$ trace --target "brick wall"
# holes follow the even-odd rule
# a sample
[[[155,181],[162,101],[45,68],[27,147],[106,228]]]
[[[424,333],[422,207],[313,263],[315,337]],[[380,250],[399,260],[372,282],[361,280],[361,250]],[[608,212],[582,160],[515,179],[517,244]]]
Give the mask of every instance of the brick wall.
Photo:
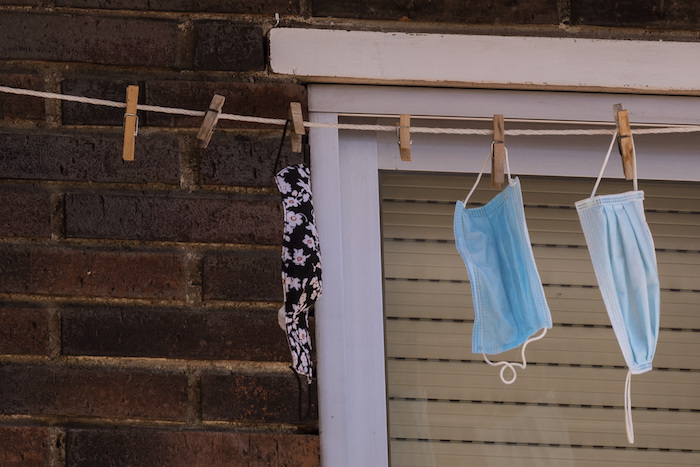
[[[318,465],[318,439],[316,403],[308,419],[299,418],[297,382],[288,367],[290,359],[284,334],[277,326],[276,311],[281,303],[280,269],[281,211],[272,176],[280,129],[221,121],[207,150],[197,149],[195,137],[200,119],[142,113],[134,163],[121,161],[122,110],[0,94],[0,466]],[[292,78],[268,73],[266,35],[279,11],[283,26],[342,26],[360,29],[504,33],[515,30],[536,35],[620,36],[630,32],[643,37],[695,30],[700,12],[694,1],[595,2],[551,0],[524,1],[280,0],[203,1],[73,0],[0,0],[0,84],[123,101],[127,84],[139,84],[141,103],[205,110],[214,92],[226,96],[225,112],[284,118],[290,101],[306,102],[306,88]],[[299,161],[286,145],[282,163]]]
[[[122,110],[0,94],[0,444],[0,466],[125,465],[318,465],[317,413],[301,421],[298,411],[298,384],[289,367],[289,355],[284,333],[278,328],[276,314],[281,302],[279,247],[282,235],[280,200],[271,178],[281,132],[277,129],[221,121],[208,149],[198,150],[195,136],[201,120],[142,113],[134,163],[121,161]],[[305,87],[288,78],[268,75],[265,33],[274,22],[274,12],[298,16],[300,5],[296,1],[216,2],[151,2],[151,11],[143,10],[144,1],[0,1],[0,84],[123,101],[127,84],[140,85],[140,102],[204,110],[215,92],[226,96],[225,112],[285,118],[290,100],[306,103]],[[282,163],[299,161],[285,146]]]

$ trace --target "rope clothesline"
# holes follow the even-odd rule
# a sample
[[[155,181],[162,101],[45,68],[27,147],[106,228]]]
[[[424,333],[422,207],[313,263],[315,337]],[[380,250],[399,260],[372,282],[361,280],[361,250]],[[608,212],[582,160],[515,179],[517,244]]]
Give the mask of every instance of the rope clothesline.
[[[10,87],[0,85],[0,92],[5,93],[74,102],[118,108],[126,108],[126,103],[108,100]],[[616,129],[506,129],[504,135],[513,136],[612,135]],[[304,128],[330,128],[342,130],[369,131],[386,131],[397,132],[397,127],[393,125],[334,123],[304,122]],[[492,135],[492,129],[457,128],[416,127],[411,126],[410,133],[466,135]],[[137,104],[137,110],[195,117],[204,117],[206,112],[202,111],[142,104]],[[287,120],[283,119],[220,113],[218,119],[272,125],[284,126]],[[665,126],[657,128],[634,129],[634,135],[651,134],[666,134],[700,132],[700,126]]]

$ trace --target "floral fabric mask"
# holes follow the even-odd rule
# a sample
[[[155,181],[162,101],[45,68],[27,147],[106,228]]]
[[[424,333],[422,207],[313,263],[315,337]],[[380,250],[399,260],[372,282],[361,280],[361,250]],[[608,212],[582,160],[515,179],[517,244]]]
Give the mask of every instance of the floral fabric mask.
[[[321,294],[322,288],[321,274],[322,268],[311,193],[309,169],[303,164],[289,166],[277,173],[275,180],[282,197],[284,212],[284,228],[282,252],[282,279],[284,291],[284,305],[280,312],[280,323],[286,330],[292,356],[292,367],[296,373],[307,376],[310,382],[313,375],[311,357],[311,337],[309,332],[308,319],[309,311]]]

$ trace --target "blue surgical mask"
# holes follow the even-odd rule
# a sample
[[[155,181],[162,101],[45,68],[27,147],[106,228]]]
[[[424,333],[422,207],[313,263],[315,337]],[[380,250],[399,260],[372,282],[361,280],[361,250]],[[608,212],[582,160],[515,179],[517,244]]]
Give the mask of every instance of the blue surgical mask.
[[[516,378],[515,367],[526,368],[525,347],[529,342],[542,338],[548,329],[552,327],[552,320],[535,262],[525,219],[519,178],[512,179],[506,153],[506,166],[508,170],[508,186],[488,203],[481,207],[466,209],[466,203],[478,184],[484,169],[491,156],[487,158],[474,186],[464,202],[458,201],[455,206],[454,231],[456,246],[466,266],[470,278],[475,314],[472,343],[472,352],[483,354],[485,361],[491,365],[501,366],[501,380],[510,385]],[[500,362],[492,363],[485,354],[496,354],[515,348],[523,344],[522,353],[523,363]],[[504,379],[504,370],[509,367],[514,374],[510,380]],[[543,333],[533,338],[529,337],[542,329]]]
[[[616,337],[629,370],[626,378],[625,393],[626,429],[629,443],[634,443],[630,396],[631,375],[644,373],[651,370],[658,337],[660,312],[660,290],[654,244],[645,217],[643,205],[644,193],[637,190],[636,162],[634,170],[634,191],[614,195],[594,196],[615,142],[615,134],[590,198],[576,202],[576,206],[591,257],[599,287]]]

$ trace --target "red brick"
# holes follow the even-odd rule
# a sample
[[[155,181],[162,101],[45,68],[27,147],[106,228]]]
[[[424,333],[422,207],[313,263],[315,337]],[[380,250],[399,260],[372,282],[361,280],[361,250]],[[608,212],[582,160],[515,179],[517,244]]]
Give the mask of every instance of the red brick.
[[[151,373],[140,370],[113,370],[98,368],[70,368],[45,365],[23,365],[5,364],[0,369],[0,413],[8,414],[57,415],[71,417],[132,418],[183,421],[187,419],[187,375],[178,373]]]
[[[62,6],[80,8],[116,9],[135,10],[174,11],[208,12],[253,14],[273,14],[277,12],[281,14],[299,14],[299,0],[241,0],[233,2],[222,2],[218,0],[151,0],[146,3],[140,0],[55,0],[56,6]],[[32,0],[36,3],[40,3],[39,0]]]
[[[288,436],[278,436],[278,467],[309,467],[320,466],[319,443],[319,438],[316,436]]]
[[[4,93],[0,93],[0,119],[27,120],[36,120],[40,121],[45,119],[45,108],[44,99],[34,97]],[[0,73],[0,85],[17,88],[44,91],[44,81],[40,76],[33,74],[29,74],[11,73],[13,74]]]
[[[21,188],[0,187],[0,217],[3,221],[0,225],[0,235],[11,237],[51,237],[51,231],[50,193],[34,187],[30,189]]]
[[[205,300],[243,300],[282,301],[281,261],[279,252],[262,251],[248,252],[243,252],[225,253],[213,252],[206,255],[204,259],[203,276],[203,294]]]
[[[158,193],[116,194],[74,193],[66,196],[66,236],[73,237],[134,239],[174,241],[272,244],[281,244],[283,219],[280,200],[267,198],[234,198],[230,196],[199,196],[191,195],[187,197]]]
[[[141,133],[136,139],[135,152],[135,161],[127,162],[122,160],[123,133],[113,132],[92,132],[50,133],[46,134],[34,132],[0,133],[0,171],[2,178],[13,179],[139,183],[154,182],[179,185],[179,151],[177,137],[172,135],[150,134]]]
[[[302,415],[306,415],[309,399],[307,391],[311,390],[311,408],[308,418],[301,420],[299,412],[299,385],[290,368],[289,373],[282,375],[244,374],[203,374],[201,380],[202,416],[204,420],[215,421],[234,421],[269,422],[286,423],[309,423],[317,420],[316,395],[315,384],[308,385],[304,376],[301,382],[302,398]]]
[[[266,361],[285,361],[290,359],[286,336],[277,323],[277,311],[193,311],[178,309],[156,309],[137,307],[86,307],[70,307],[62,310],[62,352],[67,355],[85,355],[201,359],[216,360],[220,359]]]
[[[0,305],[0,353],[7,354],[24,354],[47,355],[49,351],[49,314],[46,310],[30,306],[23,306],[5,303]]]
[[[89,248],[56,248],[0,245],[0,292],[44,294],[71,296],[93,296],[139,298],[159,298],[182,299],[185,295],[185,286],[183,260],[179,254],[167,252],[137,251],[107,251]]]
[[[0,464],[4,467],[44,467],[49,465],[49,437],[47,428],[35,427],[16,427],[4,426],[0,428]]]
[[[600,0],[589,1],[571,0],[571,23],[577,25],[625,27],[644,27],[696,29],[699,25],[700,11],[700,6],[696,0],[678,0],[670,2],[660,2],[656,0],[626,0],[611,2]]]
[[[558,24],[558,0],[533,0],[527,1],[497,0],[486,2],[474,0],[470,1],[449,0],[440,2],[428,0],[418,0],[409,2],[402,0],[374,0],[370,2],[363,0],[312,0],[313,16],[328,16],[348,18],[397,20],[405,18],[415,21],[429,21],[475,23],[556,24]]]
[[[235,432],[175,431],[137,429],[121,430],[91,429],[69,429],[66,438],[66,465],[73,467],[92,467],[98,465],[109,465],[137,467],[150,467],[158,465],[177,467],[207,466],[212,467],[247,466],[284,466],[315,467],[320,465],[318,449],[318,435],[272,434]],[[299,455],[294,460],[290,454]]]
[[[307,115],[307,92],[304,86],[293,84],[270,84],[204,81],[151,81],[146,84],[146,103],[197,110],[206,110],[214,93],[220,94],[226,97],[223,112],[232,114],[284,119],[288,116],[290,102],[296,101],[302,103],[304,114]],[[155,113],[148,116],[149,125],[197,127],[201,126],[201,118],[168,115]],[[216,128],[252,128],[279,129],[281,134],[282,127],[224,120],[219,120]]]
[[[178,27],[177,21],[157,19],[144,19],[129,17],[105,17],[59,14],[0,12],[0,28],[3,32],[3,39],[0,43],[0,59],[45,60],[120,65],[136,65],[174,67],[178,65],[177,49]]]
[[[264,71],[266,58],[263,33],[260,27],[234,24],[229,21],[203,21],[195,23],[195,48],[194,65],[196,69],[227,71]]]
[[[223,132],[215,133],[208,147],[200,151],[200,165],[201,183],[207,185],[252,186],[273,186],[275,170],[274,166],[280,144],[281,133],[277,131],[271,131],[258,134],[247,134],[233,135]],[[288,137],[284,143],[279,163],[276,169],[278,171],[290,164],[300,163],[302,159],[301,154],[292,153]]]

